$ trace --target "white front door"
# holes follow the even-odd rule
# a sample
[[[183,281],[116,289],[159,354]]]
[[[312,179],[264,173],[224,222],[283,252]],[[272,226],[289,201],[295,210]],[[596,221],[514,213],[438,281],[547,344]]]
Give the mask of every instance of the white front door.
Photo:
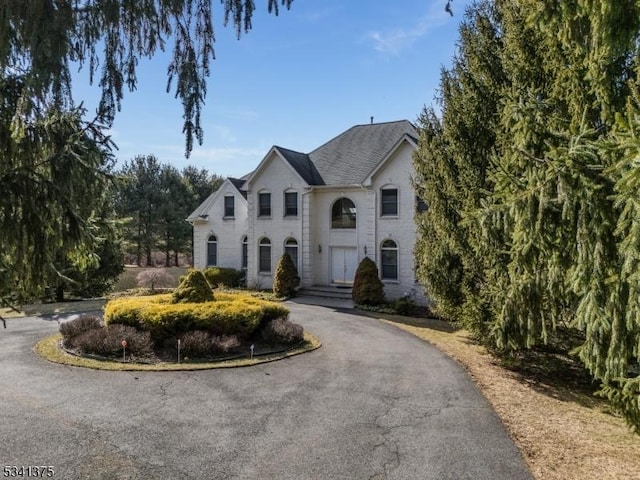
[[[357,265],[357,247],[331,247],[331,284],[351,285],[353,282]]]

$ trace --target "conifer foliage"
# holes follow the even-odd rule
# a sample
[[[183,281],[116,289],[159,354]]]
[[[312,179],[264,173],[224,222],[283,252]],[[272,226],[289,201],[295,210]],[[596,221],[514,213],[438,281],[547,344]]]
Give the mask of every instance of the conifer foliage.
[[[571,0],[566,2],[512,1],[484,1],[469,7],[460,30],[460,40],[452,68],[443,72],[441,83],[441,116],[426,108],[420,119],[420,144],[415,160],[417,190],[430,209],[416,218],[421,236],[417,246],[418,272],[441,315],[458,320],[501,351],[523,349],[546,343],[559,324],[580,330],[584,340],[576,352],[582,362],[603,386],[603,391],[636,429],[640,429],[640,380],[637,376],[640,357],[640,219],[640,184],[638,128],[639,112],[637,43],[640,39],[640,4],[631,0],[618,2]]]
[[[296,268],[291,257],[287,252],[280,257],[278,262],[274,276],[273,291],[276,295],[283,297],[291,297],[295,295],[296,289],[300,283],[300,278]]]
[[[172,295],[172,303],[200,303],[212,301],[214,300],[213,292],[202,271],[193,269],[195,270],[190,270],[186,277],[182,279],[179,285],[174,291]]]
[[[378,269],[374,261],[366,256],[359,264],[355,274],[352,292],[352,298],[354,302],[359,305],[381,305],[384,301],[384,286],[379,277]]]

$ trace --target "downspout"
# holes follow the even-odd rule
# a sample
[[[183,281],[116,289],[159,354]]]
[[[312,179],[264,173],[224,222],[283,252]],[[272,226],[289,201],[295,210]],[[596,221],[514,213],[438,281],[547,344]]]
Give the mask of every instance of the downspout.
[[[304,197],[309,194],[313,191],[313,187],[309,186],[304,189],[307,190],[302,192],[301,205],[302,214],[301,217],[301,235],[302,255],[302,272],[297,272],[301,280],[301,286],[303,286],[305,270],[304,260],[305,256],[305,248],[308,249],[309,255],[309,271],[312,271],[311,266],[311,252],[312,252],[310,240],[311,240],[311,231],[309,237],[309,242],[305,242],[304,239],[305,214],[304,211]],[[311,223],[309,220],[309,227],[311,227]]]

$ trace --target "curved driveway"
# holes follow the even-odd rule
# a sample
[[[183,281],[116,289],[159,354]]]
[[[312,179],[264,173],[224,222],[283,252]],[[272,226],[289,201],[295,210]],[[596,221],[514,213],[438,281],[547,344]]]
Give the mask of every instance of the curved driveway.
[[[52,319],[30,318],[8,320],[8,328],[0,331],[0,469],[7,465],[52,465],[58,479],[92,478],[101,479],[438,479],[531,479],[519,453],[494,413],[462,368],[433,347],[396,328],[354,312],[290,303],[291,318],[320,337],[324,345],[319,350],[273,363],[247,368],[186,372],[107,372],[50,364],[31,351],[37,341],[58,328]]]

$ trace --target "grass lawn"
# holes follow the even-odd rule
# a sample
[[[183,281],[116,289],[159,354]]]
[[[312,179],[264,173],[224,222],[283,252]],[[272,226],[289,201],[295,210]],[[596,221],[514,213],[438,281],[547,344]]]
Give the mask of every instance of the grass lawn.
[[[640,479],[640,436],[633,433],[621,418],[611,413],[606,402],[579,388],[575,388],[562,379],[554,379],[506,370],[484,347],[479,345],[464,331],[452,331],[445,322],[422,320],[383,314],[369,314],[382,319],[431,343],[464,366],[500,417],[521,451],[534,477],[541,480],[628,479]]]
[[[138,287],[136,280],[138,274],[147,270],[156,270],[152,267],[143,267],[127,266],[124,271],[120,276],[114,287],[114,292],[118,292],[131,289]],[[186,274],[188,270],[188,267],[161,267],[174,278],[176,284],[171,287],[177,287],[179,277]]]

